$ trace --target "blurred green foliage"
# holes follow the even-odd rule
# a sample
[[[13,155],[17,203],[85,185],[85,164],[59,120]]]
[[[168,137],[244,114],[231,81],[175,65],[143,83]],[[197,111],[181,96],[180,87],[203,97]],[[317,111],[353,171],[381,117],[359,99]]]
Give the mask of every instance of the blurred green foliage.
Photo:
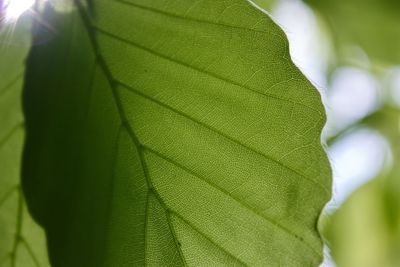
[[[399,130],[400,114],[399,109],[385,105],[378,110],[346,129],[333,139],[332,143],[339,141],[355,130],[366,126],[379,131],[388,142],[391,148],[391,155],[378,177],[360,188],[335,212],[326,216],[322,229],[333,257],[338,266],[351,267],[385,267],[400,266],[400,181],[399,177],[400,169],[398,162],[400,155],[400,138]]]
[[[399,191],[398,178],[394,172],[389,175],[380,177],[357,190],[349,199],[328,221],[325,230],[325,235],[328,240],[332,255],[338,266],[351,267],[355,267],[400,266],[400,224],[399,203],[400,198]]]
[[[377,131],[385,138],[390,146],[391,154],[378,177],[360,188],[336,211],[324,218],[323,231],[334,259],[338,266],[351,267],[385,267],[400,266],[400,167],[398,163],[400,156],[400,111],[394,104],[389,86],[385,81],[385,77],[392,67],[400,64],[400,1],[394,0],[305,0],[328,27],[336,48],[335,61],[337,65],[333,69],[350,64],[351,58],[355,56],[351,51],[350,47],[357,47],[362,49],[371,64],[362,67],[371,71],[372,75],[380,81],[380,87],[381,105],[372,113],[344,129],[328,141],[332,145],[344,139],[351,133],[358,129],[367,127]]]
[[[304,0],[315,9],[316,13],[320,14],[327,22],[331,27],[332,33],[338,49],[343,51],[347,46],[352,45],[361,47],[371,58],[377,62],[385,64],[395,64],[400,62],[400,18],[399,14],[400,10],[400,1],[396,0],[327,0],[323,1],[319,0]]]

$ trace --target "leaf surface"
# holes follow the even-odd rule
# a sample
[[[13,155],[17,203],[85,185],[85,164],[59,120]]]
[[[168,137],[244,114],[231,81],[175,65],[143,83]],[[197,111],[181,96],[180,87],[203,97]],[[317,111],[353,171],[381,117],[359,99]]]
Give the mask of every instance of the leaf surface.
[[[0,267],[28,267],[49,266],[47,258],[45,236],[43,231],[32,219],[27,210],[20,186],[20,171],[24,133],[23,118],[21,104],[21,96],[24,72],[25,67],[24,62],[30,46],[30,20],[24,17],[15,25],[6,25],[0,28],[0,126],[0,248]]]
[[[56,31],[48,43],[33,48],[29,58],[24,98],[28,137],[24,156],[23,177],[29,203],[35,217],[47,230],[51,260],[54,266],[217,266],[221,265],[284,266],[317,266],[322,260],[322,243],[316,227],[321,209],[330,197],[331,174],[329,164],[320,141],[321,130],[325,122],[325,115],[319,94],[290,60],[287,39],[279,27],[265,14],[244,0],[215,0],[195,1],[181,0],[123,1],[95,0],[90,2],[90,11],[78,2],[75,12],[60,14],[48,9],[41,15]],[[37,39],[45,39],[52,31],[37,24],[35,32]]]

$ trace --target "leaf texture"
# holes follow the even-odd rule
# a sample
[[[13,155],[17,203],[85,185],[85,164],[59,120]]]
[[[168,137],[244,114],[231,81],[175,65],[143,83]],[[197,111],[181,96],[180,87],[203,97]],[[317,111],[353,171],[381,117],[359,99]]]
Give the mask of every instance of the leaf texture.
[[[43,230],[33,221],[28,212],[20,186],[20,171],[24,133],[24,127],[21,103],[21,93],[25,66],[24,61],[30,47],[30,19],[24,17],[15,25],[6,25],[0,29],[0,154],[0,267],[28,267],[49,266],[47,258],[45,236]]]
[[[60,14],[48,8],[41,15],[56,32],[47,44],[33,48],[29,57],[24,96],[24,104],[27,121],[27,140],[24,157],[23,178],[29,204],[34,216],[47,230],[51,261],[54,266],[281,266],[316,266],[322,261],[322,244],[316,225],[321,210],[330,197],[331,174],[329,164],[320,141],[321,130],[325,122],[325,115],[319,94],[290,60],[287,39],[279,27],[265,14],[244,0],[207,0],[199,1],[177,0],[127,1],[94,0],[86,7],[77,0],[75,12]],[[45,39],[51,34],[47,28],[36,25],[36,39]]]

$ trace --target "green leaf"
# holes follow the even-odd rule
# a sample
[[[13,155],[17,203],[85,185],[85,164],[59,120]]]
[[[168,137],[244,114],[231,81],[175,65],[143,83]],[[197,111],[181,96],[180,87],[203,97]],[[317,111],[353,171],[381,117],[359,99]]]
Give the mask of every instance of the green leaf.
[[[351,45],[360,46],[373,60],[377,60],[379,63],[392,64],[400,64],[400,16],[398,15],[400,10],[400,2],[396,0],[327,0],[323,1],[317,0],[304,0],[324,16],[331,27],[337,45],[340,50]]]
[[[325,115],[319,94],[290,60],[287,40],[281,29],[265,14],[244,0],[180,0],[124,1],[90,0],[90,12],[78,3],[78,10],[71,13],[57,13],[48,8],[43,12],[41,20],[52,27],[35,26],[36,40],[50,39],[46,44],[34,47],[29,56],[24,97],[27,132],[23,179],[29,205],[34,215],[47,230],[51,262],[55,266],[174,266],[187,265],[318,266],[322,259],[322,243],[316,227],[321,210],[330,197],[331,173],[328,161],[320,141],[321,130],[325,123]]]
[[[253,0],[255,1],[251,1],[253,2],[257,5],[263,9],[267,11],[269,11],[274,8],[278,1],[276,0]]]
[[[0,266],[11,267],[48,266],[45,236],[43,231],[32,219],[27,211],[20,185],[20,171],[24,134],[23,119],[21,105],[21,93],[25,66],[24,61],[30,47],[30,20],[23,17],[16,25],[6,25],[0,29],[0,120],[1,124],[0,131],[0,242]]]

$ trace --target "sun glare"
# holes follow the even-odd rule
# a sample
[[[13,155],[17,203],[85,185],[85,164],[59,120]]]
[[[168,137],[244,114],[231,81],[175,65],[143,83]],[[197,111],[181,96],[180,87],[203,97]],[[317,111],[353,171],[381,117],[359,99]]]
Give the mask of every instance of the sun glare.
[[[8,21],[12,21],[16,20],[26,11],[30,9],[33,5],[35,1],[36,0],[6,0],[4,1],[5,13],[5,19]]]

